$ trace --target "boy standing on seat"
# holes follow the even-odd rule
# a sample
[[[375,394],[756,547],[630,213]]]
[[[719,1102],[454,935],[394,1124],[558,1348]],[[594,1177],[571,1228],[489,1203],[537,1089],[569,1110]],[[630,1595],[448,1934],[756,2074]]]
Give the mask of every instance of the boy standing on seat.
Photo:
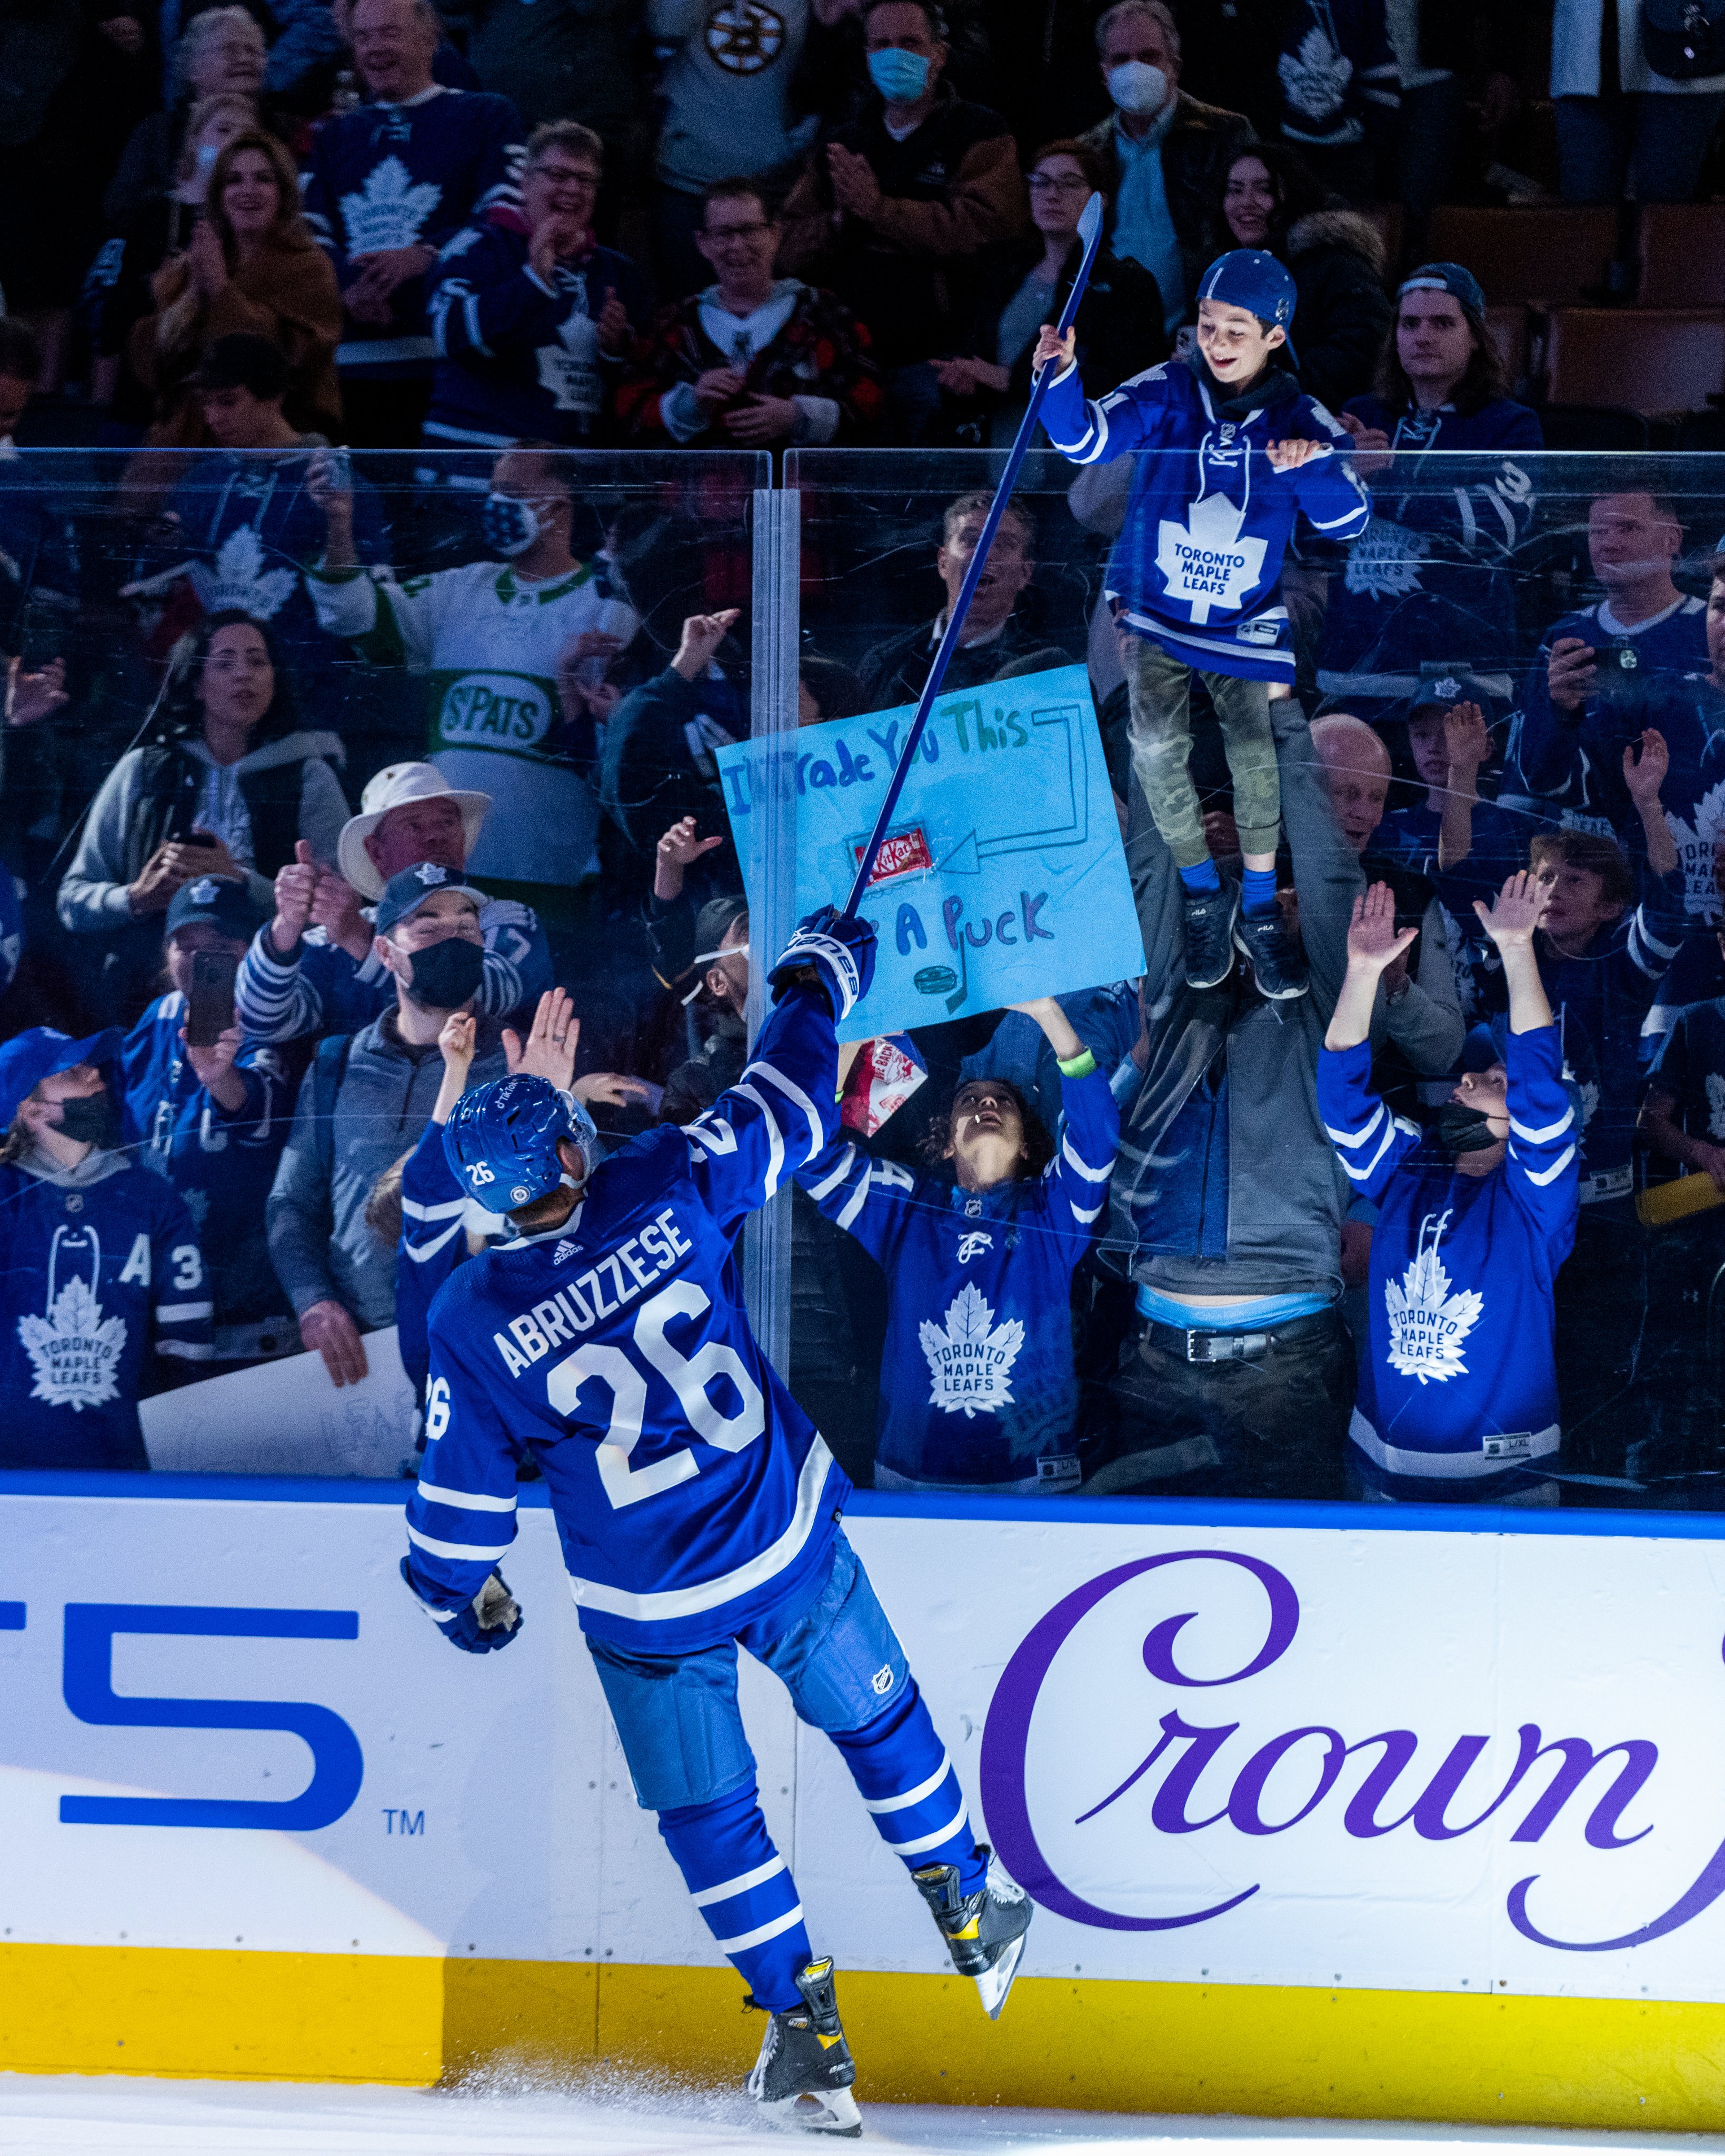
[[[1183,883],[1187,980],[1194,988],[1216,986],[1229,974],[1236,946],[1250,961],[1260,994],[1276,1000],[1304,995],[1309,978],[1296,942],[1283,928],[1274,895],[1281,801],[1268,698],[1291,691],[1296,666],[1287,610],[1279,597],[1281,563],[1300,511],[1327,537],[1346,542],[1364,531],[1370,509],[1363,486],[1335,448],[1348,439],[1331,414],[1297,388],[1288,332],[1296,300],[1292,276],[1271,254],[1247,249],[1214,261],[1199,284],[1196,352],[1137,376],[1097,402],[1086,402],[1076,368],[1074,337],[1044,326],[1034,361],[1057,364],[1042,412],[1053,444],[1072,461],[1090,464],[1141,450],[1124,529],[1110,565],[1106,591],[1122,635],[1134,772]],[[1224,732],[1244,862],[1241,891],[1224,884],[1209,850],[1189,770],[1189,690],[1193,673],[1201,675]]]

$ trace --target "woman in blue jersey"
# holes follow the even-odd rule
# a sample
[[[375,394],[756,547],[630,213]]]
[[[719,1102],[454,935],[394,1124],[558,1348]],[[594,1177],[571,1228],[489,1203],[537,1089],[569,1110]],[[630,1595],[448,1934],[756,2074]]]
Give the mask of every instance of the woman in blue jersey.
[[[1377,1204],[1368,1288],[1369,1329],[1350,1435],[1353,1463],[1369,1496],[1389,1498],[1553,1502],[1555,1487],[1538,1472],[1561,1442],[1554,1347],[1556,1276],[1574,1241],[1578,1211],[1579,1116],[1563,1077],[1563,1054],[1532,942],[1548,898],[1536,874],[1512,875],[1490,908],[1476,901],[1475,911],[1501,957],[1510,1004],[1502,1062],[1465,1075],[1440,1114],[1431,1138],[1392,1112],[1373,1089],[1368,1024],[1381,972],[1413,941],[1413,930],[1396,931],[1391,891],[1380,883],[1354,901],[1347,973],[1318,1060],[1318,1106],[1343,1169],[1358,1195]]]
[[[1064,1125],[1057,1146],[1011,1082],[986,1076],[966,1080],[931,1139],[933,1172],[919,1175],[849,1142],[835,1143],[798,1177],[822,1211],[862,1243],[886,1273],[889,1301],[874,1481],[879,1488],[1061,1493],[1080,1482],[1070,1284],[1104,1208],[1118,1138],[1119,1115],[1107,1078],[1052,997],[1011,1006],[1036,1019],[1059,1060]]]
[[[264,1209],[291,1122],[293,1094],[275,1050],[244,1040],[237,1021],[208,1046],[187,1045],[185,1031],[194,963],[199,952],[241,958],[263,918],[240,880],[210,876],[182,886],[169,906],[164,948],[167,992],[156,998],[126,1037],[121,1051],[125,1136],[139,1147],[138,1162],[163,1175],[185,1201],[208,1255],[217,1368],[237,1367],[299,1351],[299,1333],[269,1256]]]

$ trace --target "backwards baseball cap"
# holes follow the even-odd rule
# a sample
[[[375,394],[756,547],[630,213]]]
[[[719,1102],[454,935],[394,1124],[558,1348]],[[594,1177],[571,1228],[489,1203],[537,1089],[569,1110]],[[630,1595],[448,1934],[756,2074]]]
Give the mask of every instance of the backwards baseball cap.
[[[286,356],[273,340],[254,333],[234,332],[216,339],[192,376],[190,383],[197,390],[212,392],[244,388],[259,399],[267,400],[284,396],[289,382]]]
[[[1436,262],[1422,265],[1413,271],[1398,287],[1398,299],[1416,290],[1444,292],[1455,298],[1466,314],[1476,321],[1483,321],[1486,304],[1482,289],[1472,274],[1462,265],[1450,262]]]
[[[431,896],[448,892],[467,896],[481,910],[487,902],[485,894],[461,880],[456,874],[439,865],[423,861],[397,874],[382,889],[376,912],[375,928],[377,935],[386,934],[422,907]]]
[[[227,877],[205,876],[179,886],[167,909],[165,933],[168,937],[182,928],[199,924],[213,927],[223,934],[249,943],[264,918],[252,900],[246,881]]]
[[[1196,298],[1246,309],[1265,322],[1288,331],[1294,316],[1297,295],[1291,273],[1272,254],[1259,249],[1237,249],[1219,257],[1203,274]]]
[[[363,898],[377,900],[383,891],[383,880],[365,849],[364,842],[392,809],[424,798],[445,797],[457,804],[462,815],[465,854],[471,855],[492,800],[488,793],[453,788],[443,773],[429,763],[416,762],[392,764],[374,773],[363,789],[360,814],[348,820],[341,831],[337,846],[337,867],[348,885]]]
[[[121,1051],[122,1034],[113,1027],[80,1040],[49,1027],[28,1029],[0,1047],[0,1131],[9,1130],[21,1106],[44,1079],[85,1064],[103,1066],[116,1063]]]

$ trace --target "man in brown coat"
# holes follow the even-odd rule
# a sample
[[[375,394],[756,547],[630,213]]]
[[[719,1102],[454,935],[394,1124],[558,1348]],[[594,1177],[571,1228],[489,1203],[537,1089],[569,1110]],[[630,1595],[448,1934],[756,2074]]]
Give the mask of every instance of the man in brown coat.
[[[875,92],[860,116],[816,150],[786,203],[780,270],[794,275],[811,270],[868,329],[887,383],[893,434],[901,443],[921,440],[938,408],[940,391],[927,361],[955,350],[973,305],[973,275],[980,250],[1026,228],[1029,205],[1014,139],[999,114],[957,97],[940,79],[947,55],[943,21],[933,0],[868,0],[863,12],[865,49]]]
[[[1212,228],[1227,170],[1241,149],[1257,138],[1245,115],[1205,105],[1178,91],[1182,42],[1166,0],[1122,0],[1102,14],[1096,29],[1101,69],[1115,111],[1081,139],[1105,161],[1109,210],[1106,244],[1116,256],[1137,260],[1155,277],[1164,303],[1166,328],[1171,335],[1184,319],[1204,264],[1229,241]]]

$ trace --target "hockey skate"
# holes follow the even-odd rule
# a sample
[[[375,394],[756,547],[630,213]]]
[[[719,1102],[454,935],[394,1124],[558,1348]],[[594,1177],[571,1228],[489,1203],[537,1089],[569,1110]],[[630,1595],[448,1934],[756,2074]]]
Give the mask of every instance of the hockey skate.
[[[806,2005],[801,2009],[768,2011],[769,2019],[758,2058],[745,2084],[748,2092],[767,2115],[777,2123],[807,2131],[854,2138],[862,2133],[860,2113],[850,2089],[856,2074],[835,2005],[833,1962],[824,1957],[810,1964],[795,1979]]]
[[[983,1887],[968,1897],[960,1895],[958,1867],[951,1864],[932,1865],[912,1872],[913,1880],[930,1907],[958,1972],[975,1979],[983,2005],[990,2020],[999,2019],[1012,1985],[1034,1911],[1029,1899],[996,1864],[991,1850],[983,1845],[988,1866]]]

